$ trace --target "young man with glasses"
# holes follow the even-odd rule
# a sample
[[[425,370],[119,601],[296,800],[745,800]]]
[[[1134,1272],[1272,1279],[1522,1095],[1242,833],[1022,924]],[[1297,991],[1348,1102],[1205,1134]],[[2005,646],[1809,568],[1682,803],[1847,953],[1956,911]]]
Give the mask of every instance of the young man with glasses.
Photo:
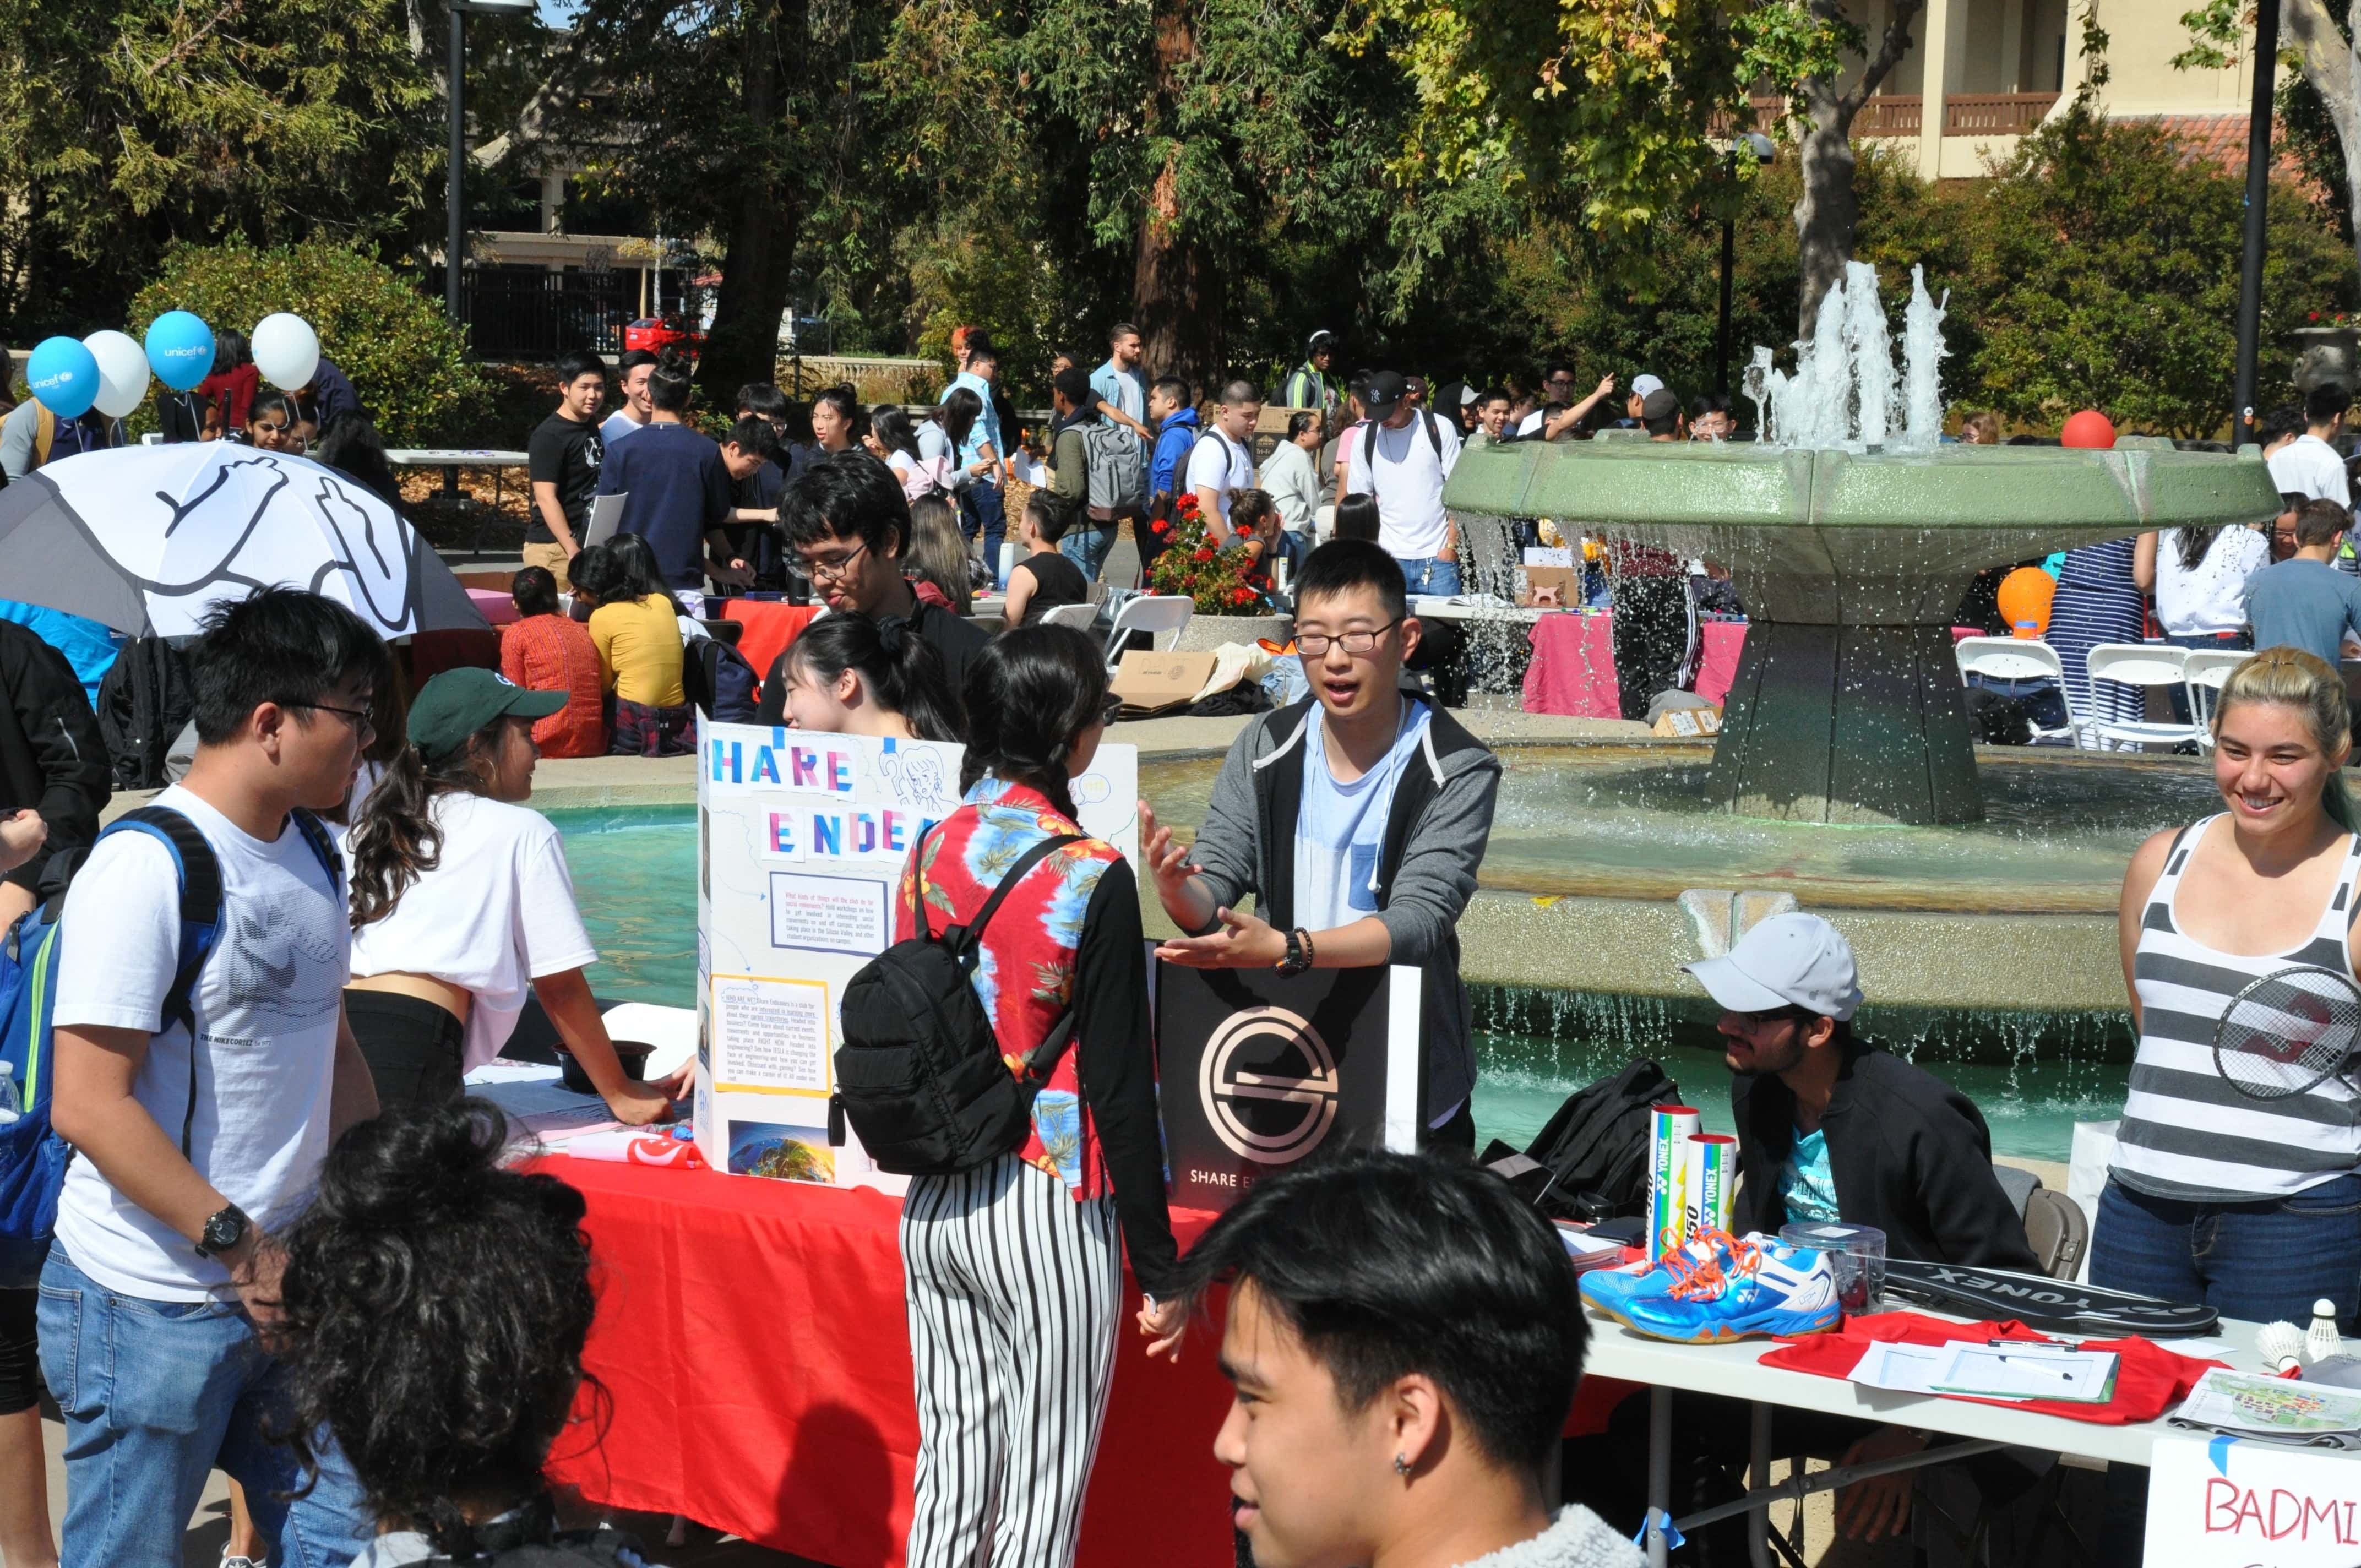
[[[274,1560],[305,1568],[342,1568],[375,1536],[374,1520],[349,1467],[331,1447],[314,1486],[288,1500],[302,1477],[272,1426],[283,1410],[278,1369],[260,1335],[278,1310],[279,1232],[308,1205],[319,1167],[338,1134],[378,1113],[371,1076],[342,1012],[351,935],[336,852],[313,815],[345,802],[370,736],[372,694],[391,674],[384,645],[352,611],[313,593],[271,587],[215,609],[187,652],[199,748],[188,776],[156,797],[154,822],[102,838],[72,884],[60,919],[55,1030],[54,1126],[74,1147],[40,1284],[42,1372],[66,1422],[65,1563],[159,1568],[181,1562],[182,1530],[214,1467],[239,1481]],[[183,870],[190,887],[217,894],[219,936],[184,989]]]
[[[1472,1151],[1475,1127],[1468,1103],[1476,1075],[1466,992],[1460,980],[1456,924],[1477,885],[1501,773],[1498,758],[1438,705],[1401,685],[1403,662],[1420,646],[1421,622],[1408,614],[1402,570],[1381,547],[1366,540],[1334,540],[1309,554],[1297,579],[1297,648],[1313,696],[1252,721],[1229,751],[1192,848],[1179,847],[1145,801],[1140,807],[1145,854],[1165,911],[1185,935],[1159,948],[1159,958],[1196,968],[1348,969],[1402,963],[1423,970],[1424,1116],[1429,1142]],[[1257,897],[1253,916],[1234,907],[1247,892]]]
[[[918,598],[901,569],[912,525],[901,482],[887,466],[858,449],[817,461],[788,490],[779,508],[792,552],[830,611],[856,613],[878,620],[898,618],[940,655],[952,692],[963,695],[969,665],[990,641],[982,630],[949,610]],[[785,652],[765,675],[765,685],[786,680]]]

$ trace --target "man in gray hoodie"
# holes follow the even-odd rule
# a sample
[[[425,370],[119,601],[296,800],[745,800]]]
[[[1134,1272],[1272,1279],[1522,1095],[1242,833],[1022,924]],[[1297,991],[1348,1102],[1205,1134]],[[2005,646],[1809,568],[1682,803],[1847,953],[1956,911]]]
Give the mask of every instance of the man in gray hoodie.
[[[1195,968],[1353,969],[1397,963],[1420,968],[1424,977],[1422,1019],[1426,1142],[1472,1150],[1475,1069],[1467,997],[1460,978],[1456,924],[1477,885],[1501,775],[1498,758],[1438,705],[1400,686],[1403,663],[1420,645],[1421,623],[1408,614],[1401,570],[1379,546],[1367,541],[1335,540],[1311,553],[1297,579],[1297,648],[1314,696],[1251,721],[1229,752],[1192,847],[1180,848],[1144,801],[1140,815],[1147,860],[1166,913],[1185,935],[1159,948],[1160,959]],[[1256,914],[1240,914],[1234,905],[1247,892],[1257,894]]]

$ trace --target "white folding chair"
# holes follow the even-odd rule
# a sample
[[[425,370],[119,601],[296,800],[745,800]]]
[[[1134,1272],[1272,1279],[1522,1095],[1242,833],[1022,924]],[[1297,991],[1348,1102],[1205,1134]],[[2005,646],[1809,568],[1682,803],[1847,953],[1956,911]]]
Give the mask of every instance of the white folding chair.
[[[2201,748],[2210,749],[2213,743],[2211,724],[2223,687],[2232,671],[2254,655],[2251,651],[2197,650],[2189,652],[2184,672],[2187,697]]]
[[[1176,595],[1141,595],[1126,599],[1115,615],[1105,643],[1110,678],[1118,673],[1120,659],[1132,632],[1147,632],[1151,638],[1149,648],[1161,652],[1173,649],[1191,618],[1194,605],[1188,598]]]
[[[2166,644],[2111,643],[2093,646],[2087,655],[2087,670],[2093,693],[2102,680],[2144,688],[2185,688],[2189,650]],[[2194,723],[2142,720],[2129,721],[2101,719],[2094,716],[2085,720],[2086,729],[2103,739],[2170,746],[2200,740],[2202,732]]]
[[[2081,743],[2060,659],[2046,641],[2007,637],[1969,637],[1957,641],[1954,654],[1964,685],[1971,674],[1993,680],[2020,681],[2044,679],[2054,682],[2065,704],[2069,720],[2062,729],[2030,725],[2035,740],[2065,735],[2078,747]]]
[[[1044,611],[1039,619],[1039,624],[1068,626],[1086,630],[1093,625],[1097,613],[1097,606],[1090,601],[1059,605]]]

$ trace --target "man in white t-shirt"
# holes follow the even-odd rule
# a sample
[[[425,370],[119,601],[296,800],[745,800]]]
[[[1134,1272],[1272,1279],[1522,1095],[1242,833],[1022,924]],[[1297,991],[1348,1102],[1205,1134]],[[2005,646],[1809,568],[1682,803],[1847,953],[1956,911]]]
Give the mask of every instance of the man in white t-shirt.
[[[647,350],[630,350],[620,356],[618,365],[616,384],[621,402],[616,411],[607,416],[598,430],[602,446],[609,452],[618,442],[645,427],[653,417],[649,384],[659,357]]]
[[[2283,444],[2266,445],[2267,464],[2276,488],[2283,493],[2298,493],[2313,499],[2334,500],[2350,510],[2353,500],[2345,462],[2332,444],[2343,431],[2352,401],[2345,388],[2332,382],[2316,388],[2306,397],[2303,412],[2306,429]],[[2341,546],[2334,565],[2349,573],[2358,566],[2350,545]]]
[[[1401,564],[1408,593],[1451,597],[1462,591],[1454,524],[1443,507],[1443,488],[1462,450],[1457,430],[1409,401],[1404,378],[1389,371],[1371,376],[1365,399],[1371,421],[1354,447],[1345,494],[1371,493],[1379,506],[1379,543]]]
[[[1238,378],[1224,386],[1213,426],[1198,438],[1186,465],[1186,485],[1196,497],[1211,545],[1220,548],[1232,536],[1228,520],[1232,495],[1255,485],[1255,471],[1251,443],[1261,403],[1259,390],[1253,382]]]
[[[370,734],[374,690],[391,675],[382,642],[353,612],[316,594],[274,587],[215,610],[187,652],[199,745],[189,774],[153,803],[193,828],[218,867],[220,936],[180,1005],[173,989],[183,949],[181,882],[169,841],[148,830],[103,837],[71,885],[60,927],[52,1114],[57,1132],[74,1146],[39,1293],[42,1371],[67,1425],[64,1563],[98,1568],[166,1568],[181,1561],[181,1532],[214,1467],[241,1482],[257,1528],[289,1565],[343,1568],[375,1533],[375,1523],[344,1456],[323,1439],[318,1483],[290,1504],[300,1473],[269,1425],[282,1413],[278,1367],[257,1333],[276,1316],[282,1256],[273,1239],[310,1201],[317,1170],[337,1135],[379,1110],[369,1074],[343,1016],[350,929],[335,850],[310,813],[336,807],[347,795]]]

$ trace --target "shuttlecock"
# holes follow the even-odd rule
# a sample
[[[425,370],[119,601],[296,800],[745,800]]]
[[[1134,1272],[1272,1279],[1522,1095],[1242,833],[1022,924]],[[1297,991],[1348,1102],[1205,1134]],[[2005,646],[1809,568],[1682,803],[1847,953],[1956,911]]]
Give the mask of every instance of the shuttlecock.
[[[2304,1358],[2309,1363],[2315,1363],[2343,1353],[2343,1343],[2337,1329],[2334,1303],[2326,1298],[2315,1301],[2312,1321],[2304,1336]]]
[[[2301,1365],[2305,1340],[2303,1332],[2291,1322],[2281,1321],[2265,1324],[2257,1336],[2257,1351],[2267,1369],[2276,1374]]]

